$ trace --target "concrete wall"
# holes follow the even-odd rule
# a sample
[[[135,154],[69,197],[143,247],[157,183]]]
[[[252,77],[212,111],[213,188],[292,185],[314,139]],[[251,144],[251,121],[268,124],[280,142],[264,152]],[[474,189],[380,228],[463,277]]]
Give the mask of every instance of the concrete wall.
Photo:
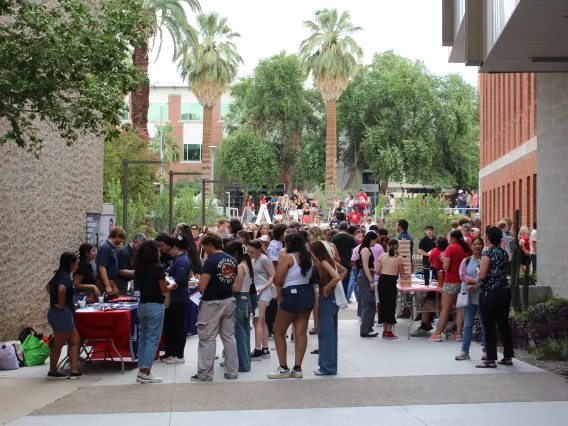
[[[48,296],[44,288],[58,264],[61,253],[68,250],[75,252],[86,239],[85,225],[86,213],[102,212],[103,144],[103,139],[91,136],[81,137],[75,147],[67,147],[58,136],[43,126],[42,131],[47,140],[39,160],[13,145],[0,146],[0,340],[16,338],[20,328],[29,325],[44,331],[50,331],[46,317],[49,301]],[[0,133],[5,130],[0,122]]]
[[[554,292],[564,297],[568,297],[568,73],[548,74],[544,73],[537,76],[537,91],[538,113],[537,123],[538,145],[538,179],[537,183],[538,235],[537,269],[539,278],[539,284],[550,285]]]

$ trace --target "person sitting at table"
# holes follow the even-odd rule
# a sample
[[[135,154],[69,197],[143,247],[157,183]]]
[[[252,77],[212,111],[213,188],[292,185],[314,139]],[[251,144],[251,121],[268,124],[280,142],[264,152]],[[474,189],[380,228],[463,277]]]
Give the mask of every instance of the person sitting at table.
[[[117,254],[118,268],[118,275],[116,279],[116,282],[118,289],[120,295],[126,295],[128,290],[128,281],[133,280],[134,274],[133,260],[136,252],[142,243],[146,240],[146,236],[141,233],[137,233],[130,243],[121,248]]]
[[[96,298],[100,296],[100,292],[96,284],[96,280],[93,268],[91,263],[96,257],[96,253],[92,244],[84,243],[79,248],[79,262],[77,271],[73,274],[73,286],[75,290],[75,301],[83,299],[89,292],[93,292]]]
[[[394,340],[399,338],[392,332],[393,325],[397,323],[396,318],[397,290],[397,284],[399,273],[401,277],[406,275],[404,270],[403,259],[398,253],[399,244],[397,239],[391,239],[388,244],[388,252],[380,256],[377,261],[376,274],[379,275],[378,286],[378,296],[380,301],[379,318],[379,324],[383,324],[383,330],[382,339]]]
[[[164,269],[160,263],[160,253],[158,244],[152,240],[145,240],[135,254],[135,275],[137,286],[140,292],[140,299],[137,311],[139,323],[138,371],[136,382],[144,384],[161,383],[162,379],[154,374],[151,370],[158,348],[164,320],[164,294],[177,288],[177,283],[167,284]]]
[[[173,259],[172,265],[166,270],[171,279],[177,284],[177,288],[170,293],[171,301],[165,312],[164,327],[164,332],[166,348],[166,352],[161,361],[167,364],[181,364],[185,363],[184,350],[186,342],[185,321],[187,304],[189,303],[189,293],[188,289],[191,269],[191,264],[186,253],[188,246],[188,240],[183,234],[179,234],[174,238],[170,238],[166,244]]]
[[[106,293],[110,299],[120,296],[115,281],[118,276],[118,261],[116,253],[116,248],[126,237],[125,231],[120,227],[114,227],[110,233],[108,238],[99,248],[96,256],[97,274],[97,285],[100,291]]]
[[[78,269],[78,261],[77,257],[74,253],[66,252],[61,255],[59,266],[46,288],[49,292],[50,296],[50,306],[47,317],[49,323],[53,330],[54,336],[54,342],[51,349],[50,362],[50,367],[47,377],[48,380],[73,379],[78,379],[84,376],[78,371],[78,358],[80,338],[75,326],[74,317],[74,291],[71,276]],[[61,354],[62,346],[69,341],[68,354],[71,367],[71,373],[67,375],[57,371],[57,367]]]
[[[438,294],[432,291],[427,293],[422,303],[421,325],[415,332],[411,333],[411,337],[428,337],[429,333],[432,329],[432,321],[436,313],[438,304]],[[438,237],[436,241],[436,247],[431,252],[429,258],[429,262],[432,267],[432,275],[434,279],[437,279],[438,271],[443,269],[443,262],[445,251],[449,244],[447,239],[444,237]]]
[[[197,373],[191,377],[191,381],[205,382],[213,380],[217,335],[220,335],[224,347],[225,361],[225,371],[224,378],[229,379],[236,379],[238,375],[238,358],[235,337],[235,305],[233,295],[233,286],[238,267],[237,263],[233,257],[223,252],[222,240],[218,234],[210,232],[202,236],[201,243],[204,251],[207,255],[207,259],[204,264],[198,287],[202,294],[197,322],[199,339],[198,350],[198,360]]]

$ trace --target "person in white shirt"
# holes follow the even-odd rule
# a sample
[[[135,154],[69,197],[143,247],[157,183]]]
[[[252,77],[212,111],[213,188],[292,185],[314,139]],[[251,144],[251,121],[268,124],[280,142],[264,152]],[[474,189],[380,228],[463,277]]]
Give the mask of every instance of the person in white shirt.
[[[533,224],[533,229],[530,234],[530,255],[532,267],[534,272],[536,273],[537,269],[537,223],[535,220]]]
[[[395,212],[396,204],[394,196],[395,195],[391,193],[390,195],[389,193],[389,213],[391,213],[391,214]]]

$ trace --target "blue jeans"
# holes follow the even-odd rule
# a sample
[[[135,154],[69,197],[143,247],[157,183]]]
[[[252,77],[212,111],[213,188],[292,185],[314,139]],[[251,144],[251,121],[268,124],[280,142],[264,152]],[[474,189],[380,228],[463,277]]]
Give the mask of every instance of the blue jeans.
[[[341,284],[342,284],[344,290],[344,294],[347,295],[349,289],[350,277],[351,272],[349,270],[344,279],[343,279]]]
[[[346,297],[348,301],[354,293],[357,300],[359,299],[359,293],[357,284],[356,280],[357,272],[357,268],[352,268],[350,273],[349,276],[349,282],[348,289],[346,292]]]
[[[250,372],[251,367],[250,329],[250,318],[251,306],[250,295],[247,293],[235,293],[234,296],[236,300],[235,317],[235,337],[237,349],[238,361],[238,372]]]
[[[339,308],[336,304],[334,294],[327,297],[320,295],[319,299],[318,316],[319,323],[318,328],[318,337],[319,353],[318,364],[322,372],[331,375],[337,374],[338,354],[338,314]]]
[[[464,320],[462,346],[461,350],[464,352],[469,353],[471,343],[472,339],[474,319],[476,315],[479,315],[482,331],[482,344],[483,352],[486,352],[486,340],[485,331],[481,317],[481,313],[478,305],[470,304],[469,306],[462,308]]]
[[[151,369],[154,360],[156,356],[159,343],[162,332],[164,317],[164,305],[157,303],[139,303],[137,312],[139,321],[140,331],[138,353],[138,363],[139,369]]]

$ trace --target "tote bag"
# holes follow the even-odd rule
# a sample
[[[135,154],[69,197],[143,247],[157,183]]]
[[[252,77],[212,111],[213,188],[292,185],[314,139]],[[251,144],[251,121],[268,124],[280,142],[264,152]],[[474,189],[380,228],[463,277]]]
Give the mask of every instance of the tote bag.
[[[457,308],[461,308],[468,307],[470,304],[470,295],[468,291],[462,292],[464,291],[460,291],[457,298],[456,305]]]
[[[24,361],[26,366],[32,366],[43,365],[48,357],[50,356],[50,348],[45,342],[34,335],[31,334],[30,333],[22,344],[22,349],[24,356]]]

